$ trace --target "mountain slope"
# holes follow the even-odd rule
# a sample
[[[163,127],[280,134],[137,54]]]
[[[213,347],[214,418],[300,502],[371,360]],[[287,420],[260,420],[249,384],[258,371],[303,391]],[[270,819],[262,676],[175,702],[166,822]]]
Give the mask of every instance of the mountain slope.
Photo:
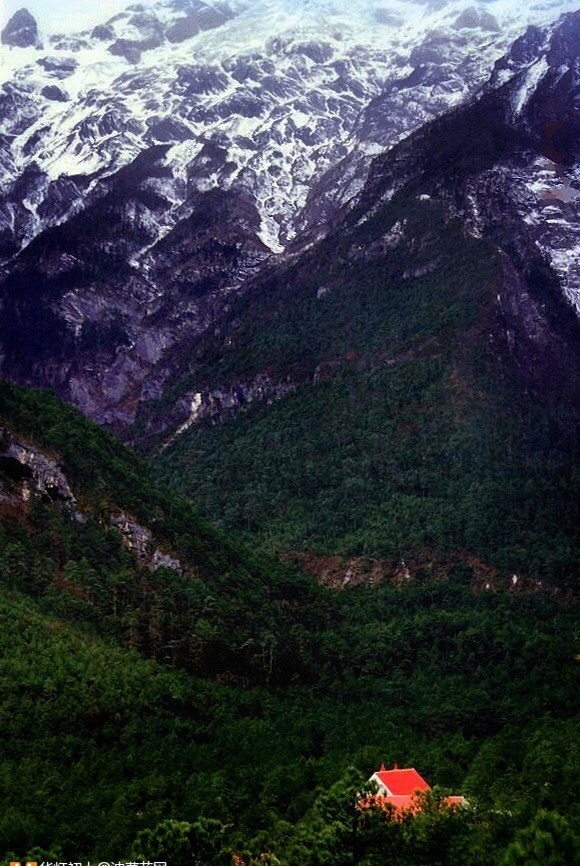
[[[456,1],[439,9],[401,2],[340,4],[321,2],[289,6],[278,0],[255,3],[159,3],[142,10],[131,7],[88,33],[48,37],[46,49],[37,44],[37,53],[5,40],[5,74],[11,99],[6,131],[18,133],[4,144],[17,176],[32,170],[34,191],[21,215],[33,223],[24,236],[28,239],[38,232],[33,217],[41,199],[48,199],[38,215],[43,226],[52,221],[51,202],[59,203],[45,184],[67,176],[111,174],[154,143],[173,144],[168,160],[176,196],[174,207],[184,203],[182,184],[186,178],[195,190],[195,157],[209,139],[225,149],[223,162],[202,173],[205,188],[233,186],[253,194],[259,202],[266,236],[292,236],[292,222],[315,175],[346,154],[350,134],[363,150],[388,146],[412,129],[461,100],[485,80],[487,69],[529,21],[540,25],[574,4],[552,3],[525,13],[514,4],[492,3],[485,12]]]
[[[559,280],[555,238],[574,231],[575,146],[576,16],[556,27],[529,32],[496,67],[481,99],[429,125],[375,162],[366,186],[344,168],[348,191],[360,190],[354,210],[340,210],[343,190],[334,183],[324,203],[335,227],[326,240],[273,261],[259,235],[261,214],[254,198],[239,189],[198,190],[189,212],[145,255],[146,276],[132,263],[166,215],[167,143],[158,142],[105,180],[83,210],[38,236],[20,253],[4,283],[2,333],[9,348],[5,368],[21,379],[75,384],[77,401],[156,455],[156,471],[223,523],[246,532],[252,549],[208,527],[191,506],[159,489],[144,463],[112,437],[48,394],[0,385],[0,723],[4,745],[0,794],[0,850],[6,860],[76,862],[80,859],[240,866],[398,863],[403,866],[498,866],[513,840],[549,843],[572,864],[578,856],[578,533],[578,320]],[[471,806],[456,813],[438,808],[437,794],[422,815],[398,822],[356,808],[366,778],[383,762],[416,766],[433,783],[467,795]],[[383,558],[381,579],[342,592],[328,591],[259,551],[260,546],[278,551],[312,550]],[[85,37],[115,46],[124,63],[138,64],[160,36],[153,26],[147,38],[109,30]],[[550,172],[534,201],[518,194],[539,157],[561,160],[564,182]],[[543,193],[562,202],[562,218],[547,236]],[[191,35],[203,10],[192,4],[171,38]],[[462,19],[484,31],[491,24],[481,11]],[[204,166],[224,155],[208,146]],[[551,127],[554,99],[564,122]],[[105,403],[90,403],[107,386]]]
[[[570,582],[576,549],[575,452],[579,378],[576,317],[563,295],[573,301],[575,211],[577,38],[578,12],[542,29],[531,27],[497,63],[483,91],[468,105],[430,123],[376,160],[353,208],[343,210],[328,241],[274,260],[257,235],[261,217],[252,196],[232,188],[199,191],[187,216],[146,252],[146,270],[131,263],[154,232],[149,215],[165,212],[168,145],[155,144],[109,178],[98,180],[107,195],[88,196],[85,211],[39,235],[20,253],[4,283],[5,372],[26,381],[48,381],[93,414],[149,449],[176,443],[159,458],[160,471],[198,501],[208,514],[237,529],[258,530],[276,546],[402,555],[421,546],[460,549],[496,560],[503,567]],[[547,186],[538,185],[537,171],[558,156]],[[210,166],[225,155],[215,143],[204,151]],[[518,479],[529,481],[529,500],[521,501]],[[562,493],[546,511],[552,485]]]
[[[578,201],[578,111],[575,97],[580,70],[577,43],[580,20],[577,13],[564,16],[557,25],[542,32],[532,27],[499,62],[482,95],[470,107],[460,108],[423,129],[388,156],[376,158],[367,189],[361,193],[359,216],[411,181],[447,199],[455,213],[461,216],[473,235],[490,237],[511,256],[519,271],[524,272],[527,259],[551,266],[567,300],[577,309],[577,244],[575,235]]]
[[[279,0],[207,4],[166,2],[140,10],[132,7],[89,33],[48,37],[43,48],[5,44],[1,160],[3,171],[0,207],[3,313],[3,375],[25,384],[50,386],[93,418],[122,434],[135,418],[139,405],[157,397],[183,374],[190,343],[217,326],[230,300],[260,268],[275,267],[284,248],[297,249],[327,231],[327,224],[364,184],[371,158],[435,116],[468,99],[486,82],[494,63],[529,22],[542,26],[562,9],[561,3],[543,5],[524,13],[519,4],[499,0],[473,12],[460,0],[435,7],[404,2],[343,4],[324,2],[289,7]]]
[[[511,296],[523,316],[524,287],[511,268],[489,244],[463,237],[459,225],[447,220],[438,204],[402,193],[363,225],[330,239],[292,271],[279,274],[232,311],[237,324],[224,343],[210,341],[197,356],[194,378],[198,396],[189,426],[154,461],[163,478],[193,498],[207,514],[229,526],[255,533],[276,549],[312,548],[330,552],[379,554],[401,559],[422,548],[463,548],[514,571],[566,582],[574,580],[577,537],[576,451],[578,403],[549,409],[550,399],[527,387],[530,379],[538,386],[546,357],[527,333],[516,353],[511,350],[503,312],[496,298]],[[254,405],[245,398],[244,383],[257,381],[265,368],[270,382],[293,383],[293,392],[267,406],[267,390]],[[521,376],[520,361],[525,355],[527,376]]]
[[[88,625],[147,656],[197,674],[254,682],[291,677],[296,653],[284,640],[293,641],[291,601],[307,600],[312,585],[296,574],[243,550],[205,525],[187,503],[175,501],[153,484],[145,465],[116,441],[48,394],[21,391],[3,383],[0,387],[0,416],[3,426],[0,468],[2,514],[5,518],[0,569],[5,582],[42,600],[50,611]],[[278,635],[276,657],[263,657],[257,648],[273,634]]]
[[[189,847],[176,847],[176,862],[218,866],[236,855],[248,863],[271,851],[284,866],[338,858],[383,857],[397,847],[400,864],[421,863],[426,843],[436,846],[443,866],[493,866],[539,806],[560,812],[577,827],[577,737],[578,711],[577,616],[575,595],[545,591],[473,592],[463,568],[450,569],[443,580],[379,586],[341,593],[323,590],[267,559],[258,560],[202,525],[182,502],[170,502],[148,482],[142,465],[109,436],[48,395],[2,386],[0,476],[0,727],[4,743],[0,797],[0,851],[74,863],[73,857],[164,857],[185,833]],[[358,821],[352,795],[382,760],[418,764],[429,778],[478,799],[481,805],[444,824],[456,843],[441,849],[441,823],[434,818],[411,827],[383,821]],[[123,547],[124,527],[107,521],[121,506],[151,532],[157,543],[171,539],[182,566],[138,562],[138,549]],[[361,772],[346,775],[353,763]]]
[[[191,385],[176,406],[191,413],[156,462],[163,476],[201,503],[204,512],[234,528],[255,532],[276,548],[378,554],[402,558],[422,548],[462,548],[516,572],[568,583],[574,580],[578,520],[576,447],[580,406],[579,328],[570,288],[558,279],[558,262],[574,279],[573,259],[558,258],[574,228],[575,202],[565,200],[577,167],[575,94],[578,15],[570,15],[551,31],[527,34],[498,65],[489,87],[473,104],[433,122],[374,162],[369,181],[332,236],[269,278],[255,281],[250,292],[235,305],[220,334],[201,343],[192,361]],[[547,155],[544,107],[555,95],[571,109],[558,113],[562,179],[551,190],[537,189],[534,210],[517,193]],[[170,416],[164,402],[148,423],[152,433]],[[551,210],[561,194],[562,217],[553,225]],[[143,441],[143,426],[134,433]],[[509,69],[505,83],[496,81]]]

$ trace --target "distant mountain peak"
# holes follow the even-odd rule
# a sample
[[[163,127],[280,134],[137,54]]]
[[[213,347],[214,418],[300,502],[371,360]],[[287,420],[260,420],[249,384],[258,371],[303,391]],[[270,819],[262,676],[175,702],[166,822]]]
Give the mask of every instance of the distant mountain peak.
[[[0,39],[2,44],[14,47],[18,47],[22,48],[31,47],[41,48],[42,46],[38,32],[38,27],[35,17],[25,8],[21,8],[11,17],[2,31]]]
[[[178,348],[216,327],[232,293],[240,294],[273,255],[295,254],[328,232],[365,186],[373,159],[444,113],[513,81],[500,108],[511,111],[513,122],[528,123],[528,104],[543,73],[555,16],[580,4],[580,0],[556,0],[523,10],[518,0],[419,2],[396,0],[161,0],[146,7],[131,5],[88,32],[47,37],[47,50],[5,50],[0,75],[0,259],[2,263],[0,324],[11,334],[1,372],[35,384],[46,381],[99,422],[127,428],[143,400],[157,399],[172,375]],[[38,31],[29,13],[21,11],[7,27],[7,40],[28,26],[29,40]],[[548,111],[553,96],[566,99],[565,81],[555,83],[538,106],[552,135]],[[573,19],[552,48],[566,58],[574,48]],[[37,362],[29,376],[30,345],[37,346]],[[36,312],[45,299],[51,311],[39,319]],[[574,194],[566,189],[556,194],[561,202]],[[55,367],[51,352],[62,352]]]

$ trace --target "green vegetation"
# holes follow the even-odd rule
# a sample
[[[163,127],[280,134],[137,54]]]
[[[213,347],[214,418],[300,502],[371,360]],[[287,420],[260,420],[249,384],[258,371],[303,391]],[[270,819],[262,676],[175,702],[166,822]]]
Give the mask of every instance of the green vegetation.
[[[294,674],[293,610],[287,604],[309,596],[314,589],[304,577],[290,573],[278,563],[241,549],[215,532],[199,518],[187,503],[174,501],[153,485],[146,466],[113,438],[47,393],[19,390],[7,384],[0,385],[0,417],[23,437],[32,437],[60,457],[86,517],[81,521],[51,504],[36,502],[26,523],[7,514],[0,528],[0,574],[6,585],[32,594],[50,611],[88,625],[150,656],[197,674],[215,674],[259,682],[270,678],[269,646],[276,635],[280,677],[287,658],[287,678]],[[156,542],[183,560],[183,574],[164,568],[153,573],[138,563],[109,519],[121,510],[153,530]]]
[[[144,462],[51,395],[0,385],[0,425],[58,458],[77,498],[82,520],[65,504],[32,499],[28,506],[0,501],[0,723],[3,744],[0,781],[0,853],[7,859],[77,861],[83,858],[167,860],[170,866],[379,866],[508,866],[539,862],[577,864],[579,855],[580,657],[576,579],[580,520],[577,431],[562,424],[565,406],[549,412],[521,383],[513,358],[491,339],[501,264],[489,246],[462,237],[457,225],[443,226],[436,205],[397,201],[339,241],[335,239],[232,306],[233,338],[228,350],[212,335],[193,359],[190,387],[232,386],[267,369],[273,381],[291,380],[301,386],[279,402],[191,430],[155,460],[155,473],[222,524],[218,532],[191,505],[158,485]],[[426,573],[398,588],[387,583],[339,592],[327,591],[269,554],[297,549],[378,555],[398,560],[427,550],[456,565],[435,582]],[[413,765],[435,786],[418,814],[399,818],[356,807],[379,763]],[[136,559],[110,517],[121,513],[152,532],[153,544],[180,561],[182,570],[150,569]],[[522,582],[512,592],[474,591],[467,555],[543,583]],[[457,811],[440,808],[446,792],[465,794],[469,805]],[[0,463],[0,489],[18,490],[18,483]],[[397,219],[408,240],[393,247],[391,228]]]
[[[576,866],[580,861],[580,841],[574,837],[566,820],[555,814],[543,810],[538,812],[529,828],[519,833],[516,840],[509,847],[504,860],[504,866],[551,866]]]
[[[503,856],[509,865],[542,829],[541,809],[576,852],[580,821],[577,792],[580,722],[577,610],[572,595],[473,593],[457,573],[451,581],[396,588],[386,585],[340,593],[322,590],[307,579],[214,534],[184,503],[169,499],[151,483],[145,466],[110,438],[47,395],[2,386],[2,423],[56,450],[57,433],[67,445],[87,520],[79,523],[62,505],[38,502],[22,514],[4,509],[0,542],[0,718],[3,746],[0,794],[0,851],[5,858],[76,860],[82,857],[166,859],[174,866],[192,862],[227,866],[235,852],[239,863],[378,864],[386,857],[403,866],[429,864],[495,866]],[[457,813],[439,809],[436,789],[420,816],[392,823],[380,813],[357,810],[357,797],[380,762],[415,765],[430,782],[469,796],[470,807]],[[123,489],[123,478],[144,522],[148,514],[185,563],[183,575],[163,569],[153,573],[138,565],[107,521],[107,509],[122,507],[114,488]],[[92,491],[90,479],[102,479]]]
[[[441,834],[451,834],[454,845],[435,862],[493,864],[540,807],[565,815],[577,831],[580,818],[577,795],[579,715],[577,669],[570,655],[575,617],[543,600],[471,597],[440,586],[438,591],[354,593],[354,611],[343,596],[327,598],[335,619],[331,628],[304,611],[319,636],[313,680],[281,689],[224,685],[212,678],[194,679],[138,657],[40,612],[31,600],[3,591],[0,601],[2,656],[1,676],[3,744],[0,840],[2,853],[58,852],[54,858],[144,856],[149,860],[161,854],[154,841],[171,827],[205,845],[203,863],[224,863],[232,852],[274,852],[282,863],[371,862],[396,848],[403,863],[433,862],[415,857],[426,846],[438,846]],[[471,807],[459,815],[440,814],[434,807],[419,819],[394,826],[378,815],[358,814],[353,793],[382,759],[417,764],[428,778],[469,795]]]
[[[565,401],[550,411],[528,388],[500,333],[496,297],[502,290],[502,263],[488,244],[463,236],[458,225],[445,222],[437,204],[399,197],[367,223],[318,246],[314,257],[287,270],[236,304],[231,345],[209,341],[198,357],[190,385],[200,391],[248,380],[262,369],[275,381],[294,380],[297,390],[270,406],[255,404],[234,416],[192,427],[152,461],[158,477],[190,498],[205,516],[273,552],[295,550],[405,558],[425,548],[442,552],[464,550],[502,569],[569,587],[575,584],[580,537],[578,431],[566,413]],[[392,241],[394,224],[407,239]]]

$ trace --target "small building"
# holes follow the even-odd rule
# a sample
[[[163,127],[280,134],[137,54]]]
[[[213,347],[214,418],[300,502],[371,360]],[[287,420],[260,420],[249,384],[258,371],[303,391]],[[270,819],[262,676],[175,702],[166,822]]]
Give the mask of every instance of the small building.
[[[422,776],[413,768],[400,768],[396,765],[389,771],[384,765],[370,777],[369,782],[375,783],[378,789],[377,793],[366,798],[358,805],[362,808],[374,807],[378,808],[391,807],[398,811],[409,811],[414,812],[420,809],[420,794],[431,790],[430,786]],[[443,804],[450,807],[457,807],[465,804],[465,799],[461,796],[448,796],[443,800]]]

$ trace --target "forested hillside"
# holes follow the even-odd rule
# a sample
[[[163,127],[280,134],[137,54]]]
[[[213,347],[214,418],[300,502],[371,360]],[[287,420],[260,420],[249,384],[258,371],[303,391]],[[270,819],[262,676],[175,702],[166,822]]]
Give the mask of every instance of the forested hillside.
[[[580,866],[580,636],[578,571],[580,559],[580,126],[578,119],[580,12],[558,0],[533,5],[528,18],[513,0],[469,8],[463,3],[308,3],[294,16],[285,0],[170,0],[128,9],[85,34],[49,36],[45,52],[35,20],[22,9],[0,35],[9,60],[0,100],[6,111],[0,161],[6,173],[0,204],[0,373],[0,451],[0,855],[8,862],[76,866],[80,863],[211,866]],[[382,806],[368,778],[382,765],[416,769],[433,787],[407,811]],[[48,386],[132,445],[132,450],[50,393],[15,384]]]
[[[153,484],[145,466],[118,443],[50,395],[1,386],[2,439],[32,443],[60,466],[76,497],[74,507],[33,494],[17,506],[22,483],[13,463],[2,460],[2,531],[0,557],[2,637],[1,714],[3,741],[0,848],[6,859],[164,859],[173,864],[228,864],[234,853],[244,861],[316,864],[331,863],[474,864],[520,863],[539,836],[574,863],[580,821],[577,793],[579,719],[577,605],[573,591],[473,592],[466,569],[456,568],[438,582],[414,580],[399,588],[386,584],[341,593],[322,589],[308,579],[211,531],[185,503],[173,500]],[[418,818],[395,822],[355,807],[366,780],[382,761],[416,766],[432,784],[468,796],[469,806],[456,813],[437,807],[437,790]],[[181,569],[150,569],[139,562],[109,518],[121,509],[152,532],[155,542],[180,561]]]
[[[201,416],[153,459],[156,471],[169,485],[193,498],[205,515],[277,552],[295,550],[388,557],[398,562],[422,551],[467,551],[498,567],[561,586],[575,586],[579,546],[578,408],[555,359],[543,356],[560,348],[563,339],[546,328],[535,310],[553,303],[547,290],[535,300],[524,293],[500,253],[485,241],[466,237],[459,222],[412,186],[362,224],[341,230],[232,306],[233,337],[209,339],[192,363],[192,380],[202,395],[212,395],[216,409]],[[278,399],[241,403],[230,410],[224,396],[265,368],[272,382],[294,382],[294,390]],[[549,385],[540,378],[547,364],[552,372]]]

